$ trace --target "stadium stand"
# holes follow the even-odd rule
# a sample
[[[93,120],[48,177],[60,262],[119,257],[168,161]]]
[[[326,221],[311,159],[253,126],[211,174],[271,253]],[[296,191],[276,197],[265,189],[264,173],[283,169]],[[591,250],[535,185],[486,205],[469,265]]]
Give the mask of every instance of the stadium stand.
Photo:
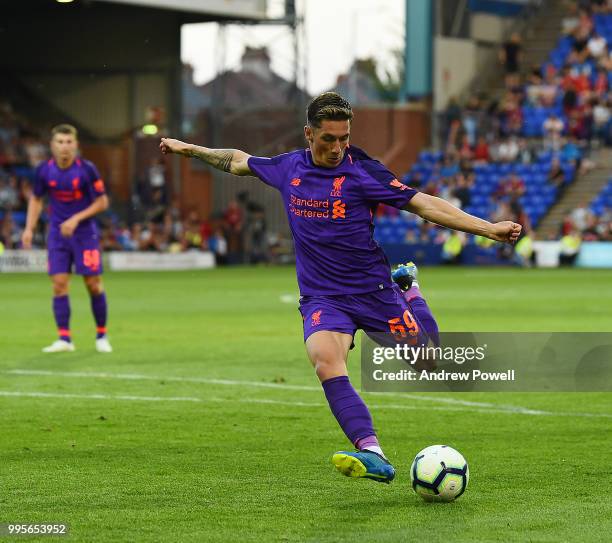
[[[527,234],[536,228],[567,187],[593,166],[587,158],[594,145],[612,145],[612,120],[609,90],[612,79],[612,61],[607,44],[612,38],[612,15],[598,5],[595,14],[584,2],[576,18],[563,23],[565,33],[542,65],[533,67],[522,81],[508,78],[501,100],[486,100],[479,96],[471,96],[463,108],[453,99],[446,113],[445,150],[421,152],[417,161],[403,177],[403,181],[424,191],[445,198],[472,214],[494,220],[514,220],[522,223]],[[408,214],[398,213],[386,208],[376,218],[378,242],[385,244],[433,240],[443,244],[445,236]],[[607,193],[602,193],[593,203],[594,209],[601,213]]]

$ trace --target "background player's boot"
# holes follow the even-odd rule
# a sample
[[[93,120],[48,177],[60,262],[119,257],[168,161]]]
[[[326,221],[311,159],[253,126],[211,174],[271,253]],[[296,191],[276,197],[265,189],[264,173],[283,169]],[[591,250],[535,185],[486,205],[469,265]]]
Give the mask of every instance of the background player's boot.
[[[395,471],[392,465],[382,456],[372,451],[364,450],[355,452],[340,451],[334,454],[332,458],[332,462],[339,471],[346,476],[358,478],[366,478],[385,483],[389,483],[395,478]]]
[[[59,339],[50,345],[42,349],[42,352],[47,353],[67,352],[71,352],[75,351],[75,347],[73,343]]]
[[[402,291],[406,291],[409,290],[415,280],[416,282],[418,271],[417,266],[412,262],[407,262],[409,263],[399,265],[392,272],[392,278],[395,283],[399,286]]]
[[[97,339],[96,340],[96,348],[97,352],[104,353],[111,353],[112,351],[112,347],[107,337],[103,336]]]

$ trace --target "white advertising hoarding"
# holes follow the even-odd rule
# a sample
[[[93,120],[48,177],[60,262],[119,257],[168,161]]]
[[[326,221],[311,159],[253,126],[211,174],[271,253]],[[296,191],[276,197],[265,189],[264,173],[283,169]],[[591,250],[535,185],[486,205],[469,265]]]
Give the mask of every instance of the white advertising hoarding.
[[[0,273],[19,272],[47,272],[47,252],[43,250],[5,250],[0,256]]]
[[[109,269],[115,271],[151,271],[174,270],[207,269],[215,267],[215,259],[213,253],[209,252],[192,251],[194,252],[176,253],[132,252],[114,252],[108,253],[108,257]]]

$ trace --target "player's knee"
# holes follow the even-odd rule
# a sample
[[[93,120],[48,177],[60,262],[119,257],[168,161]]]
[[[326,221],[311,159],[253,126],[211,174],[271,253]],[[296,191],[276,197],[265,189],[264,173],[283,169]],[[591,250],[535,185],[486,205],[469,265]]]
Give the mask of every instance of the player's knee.
[[[341,358],[323,353],[314,353],[312,361],[316,373],[320,380],[323,381],[330,378],[346,374],[346,364]]]
[[[85,283],[88,291],[92,296],[96,296],[102,294],[104,290],[103,288],[103,284],[100,278],[95,276],[85,278]]]
[[[55,279],[53,282],[53,292],[54,296],[64,296],[68,294],[69,289],[67,280],[61,280]]]

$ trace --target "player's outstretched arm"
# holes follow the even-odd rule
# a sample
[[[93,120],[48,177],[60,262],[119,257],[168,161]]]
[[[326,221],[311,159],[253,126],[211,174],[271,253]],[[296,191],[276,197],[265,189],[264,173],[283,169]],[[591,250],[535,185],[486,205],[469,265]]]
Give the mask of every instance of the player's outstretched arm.
[[[424,193],[417,193],[404,208],[409,211],[418,215],[429,221],[448,228],[486,237],[496,241],[512,243],[518,239],[522,228],[520,224],[509,221],[493,223],[468,214],[444,200]]]
[[[34,195],[29,198],[28,206],[26,224],[21,239],[23,249],[31,249],[32,243],[33,233],[38,223],[39,218],[43,208],[43,199]]]
[[[250,155],[240,150],[232,149],[212,149],[183,142],[179,140],[168,138],[161,138],[160,151],[165,154],[172,153],[199,159],[220,170],[239,176],[253,175],[248,166],[248,161]]]

